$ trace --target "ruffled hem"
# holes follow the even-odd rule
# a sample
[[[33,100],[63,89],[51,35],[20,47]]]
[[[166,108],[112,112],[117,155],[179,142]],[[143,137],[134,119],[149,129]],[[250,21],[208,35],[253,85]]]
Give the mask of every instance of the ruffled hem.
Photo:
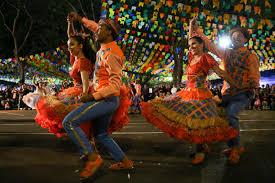
[[[176,93],[176,95],[180,97],[181,99],[186,100],[203,100],[208,99],[213,97],[213,96],[210,90],[206,88],[195,88],[187,87]]]
[[[46,128],[49,132],[54,134],[58,137],[62,137],[65,133],[64,128],[63,130],[62,122],[66,115],[71,111],[77,107],[77,105],[66,105],[61,102],[54,97],[50,96],[46,97],[41,97],[36,106],[37,111],[37,115],[35,116],[35,120],[37,124],[39,124],[42,128]],[[84,123],[80,126],[86,135],[86,136],[90,136],[91,127],[91,123]]]
[[[57,136],[56,137],[60,138],[61,137],[65,134],[63,129],[61,125],[61,127],[56,123],[54,122],[56,121],[52,121],[46,118],[42,115],[41,115],[38,113],[37,113],[34,119],[35,119],[36,123],[43,128],[49,129],[48,130],[49,133],[52,133]]]
[[[238,131],[233,128],[228,126],[229,125],[217,126],[211,126],[204,128],[191,129],[186,126],[182,124],[177,124],[170,120],[166,118],[166,117],[159,113],[154,113],[154,109],[152,105],[149,103],[143,103],[141,104],[142,108],[142,114],[147,120],[165,133],[177,139],[187,141],[193,143],[199,144],[203,143],[207,143],[223,141],[227,141],[237,136],[238,135]],[[205,120],[200,120],[203,121],[205,124]]]

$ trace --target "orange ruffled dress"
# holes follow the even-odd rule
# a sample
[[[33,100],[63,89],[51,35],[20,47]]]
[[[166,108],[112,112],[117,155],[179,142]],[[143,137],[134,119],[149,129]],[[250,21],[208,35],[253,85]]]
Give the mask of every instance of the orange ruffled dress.
[[[64,118],[67,114],[78,106],[78,98],[81,94],[83,89],[82,86],[80,71],[87,71],[90,77],[92,75],[93,65],[90,60],[84,58],[80,58],[75,60],[75,58],[72,54],[70,60],[72,65],[72,69],[69,73],[74,82],[74,87],[68,88],[61,92],[57,94],[57,97],[53,96],[41,96],[36,105],[37,114],[34,120],[43,128],[47,128],[49,132],[54,133],[57,137],[61,137],[64,133],[63,127],[62,126],[62,122]],[[87,136],[90,136],[91,123],[82,123],[81,127]],[[89,87],[89,93],[92,93],[93,90],[92,87]]]
[[[154,99],[148,102],[141,103],[143,116],[151,123],[164,132],[174,138],[198,144],[221,141],[227,141],[232,138],[236,137],[238,132],[230,126],[226,120],[219,112],[215,102],[212,98],[212,94],[207,86],[206,79],[207,75],[212,67],[217,64],[213,57],[208,54],[204,54],[201,58],[200,61],[192,65],[187,65],[187,86],[183,89],[175,94],[163,99]]]
[[[71,87],[61,92],[57,96],[41,96],[38,101],[36,105],[37,114],[34,120],[43,128],[47,128],[50,133],[54,133],[58,137],[64,136],[65,132],[62,126],[62,122],[66,115],[74,109],[81,105],[78,101],[77,97],[82,93],[82,88],[81,81],[80,70],[84,70],[91,74],[93,69],[92,63],[87,59],[79,59],[75,61],[74,60],[72,70],[70,74],[74,81],[74,87]],[[109,128],[109,133],[120,130],[129,123],[128,110],[130,103],[130,99],[128,95],[129,91],[126,86],[122,86],[120,90],[121,94],[120,99],[120,105],[116,112],[113,116],[112,121]],[[91,123],[84,123],[80,125],[82,129],[89,138],[91,129]],[[93,89],[91,86],[89,89],[89,93],[93,93]]]
[[[74,87],[71,87],[64,90],[57,95],[59,99],[65,101],[63,102],[74,103],[76,100],[77,102],[77,97],[81,94],[83,89],[82,84],[81,76],[80,72],[81,70],[86,71],[87,71],[90,77],[92,76],[93,69],[94,67],[90,60],[86,59],[87,58],[82,58],[75,60],[75,59],[71,54],[71,58],[70,61],[72,65],[72,69],[69,74],[71,75],[69,76],[73,79],[74,85]],[[93,88],[91,85],[89,88],[89,93],[91,93],[93,92]]]

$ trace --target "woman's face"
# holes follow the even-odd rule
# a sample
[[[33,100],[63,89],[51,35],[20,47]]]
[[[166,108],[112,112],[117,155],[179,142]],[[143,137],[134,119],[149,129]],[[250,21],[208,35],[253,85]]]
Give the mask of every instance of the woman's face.
[[[82,49],[83,45],[78,43],[74,38],[69,38],[68,43],[67,41],[68,47],[68,49],[71,54],[77,56]]]
[[[194,39],[191,38],[188,43],[189,45],[189,52],[190,50],[192,54],[194,55],[198,55],[202,53],[203,53],[203,49],[204,47],[203,43],[199,43],[196,39],[192,38]]]

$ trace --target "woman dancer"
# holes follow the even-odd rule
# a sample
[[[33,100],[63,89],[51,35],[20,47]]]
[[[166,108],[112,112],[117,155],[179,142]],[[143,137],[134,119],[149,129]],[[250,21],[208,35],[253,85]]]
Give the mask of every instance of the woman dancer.
[[[56,134],[59,137],[63,135],[64,131],[61,123],[63,119],[68,113],[79,105],[77,97],[84,93],[91,93],[93,88],[89,86],[89,79],[92,74],[94,64],[89,60],[94,59],[95,55],[87,41],[79,35],[75,35],[70,37],[68,41],[68,45],[70,53],[73,59],[76,57],[75,61],[73,61],[73,65],[70,74],[74,82],[74,87],[69,88],[58,94],[58,96],[52,96],[48,93],[46,93],[44,88],[39,85],[38,89],[35,93],[30,93],[24,97],[24,102],[28,105],[37,110],[37,114],[35,118],[36,122],[43,128],[48,128],[49,132]],[[89,123],[86,123],[82,128],[85,132],[86,135],[89,135],[90,127]]]
[[[189,62],[187,66],[187,83],[186,87],[174,95],[161,99],[155,99],[151,101],[142,103],[142,114],[146,119],[164,132],[177,139],[186,141],[197,144],[197,149],[194,157],[192,160],[192,164],[198,164],[203,162],[205,158],[205,154],[207,150],[206,143],[221,141],[226,141],[236,136],[237,132],[231,127],[229,127],[227,122],[219,115],[211,92],[207,86],[206,79],[210,69],[217,73],[222,78],[230,82],[232,81],[226,76],[224,71],[220,69],[216,61],[205,50],[204,44],[201,38],[196,36],[189,39]]]
[[[54,133],[58,137],[64,136],[65,132],[62,126],[62,122],[65,116],[74,109],[80,105],[78,97],[85,93],[91,94],[93,91],[93,87],[90,86],[89,82],[89,78],[91,77],[94,65],[95,64],[89,60],[95,61],[95,53],[93,48],[92,50],[86,36],[77,35],[74,31],[69,31],[69,27],[71,28],[73,27],[68,18],[68,34],[69,38],[68,43],[70,54],[70,61],[73,66],[71,72],[70,70],[70,75],[74,82],[74,86],[64,90],[56,96],[52,96],[44,92],[43,86],[40,90],[43,92],[38,92],[30,93],[24,96],[24,102],[29,106],[37,109],[37,114],[34,120],[43,128],[47,128],[49,132]],[[124,126],[129,123],[128,110],[131,103],[128,94],[129,90],[124,84],[120,89],[121,96],[120,97],[120,105],[113,116],[111,123],[108,129],[109,133],[120,130]],[[88,138],[90,138],[91,127],[90,123],[84,123],[80,125],[82,129]]]

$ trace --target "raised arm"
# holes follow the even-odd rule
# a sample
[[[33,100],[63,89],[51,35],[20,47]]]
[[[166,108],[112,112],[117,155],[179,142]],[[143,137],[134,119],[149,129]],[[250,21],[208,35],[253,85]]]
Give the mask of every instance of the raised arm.
[[[203,31],[199,29],[197,22],[197,18],[192,18],[189,25],[189,35],[190,37],[197,36],[201,37],[203,40],[207,49],[211,52],[219,57],[219,58],[224,59],[225,59],[225,50],[220,48],[215,44],[206,36],[204,35]]]
[[[67,18],[67,24],[68,22],[67,27],[67,34],[68,38],[76,33],[75,32],[75,31],[72,18],[68,15]]]
[[[75,12],[71,12],[70,14],[69,12],[69,17],[74,21],[78,21],[80,22],[87,28],[93,32],[96,32],[97,31],[99,26],[98,25],[95,21],[87,19],[87,18],[81,16]]]

